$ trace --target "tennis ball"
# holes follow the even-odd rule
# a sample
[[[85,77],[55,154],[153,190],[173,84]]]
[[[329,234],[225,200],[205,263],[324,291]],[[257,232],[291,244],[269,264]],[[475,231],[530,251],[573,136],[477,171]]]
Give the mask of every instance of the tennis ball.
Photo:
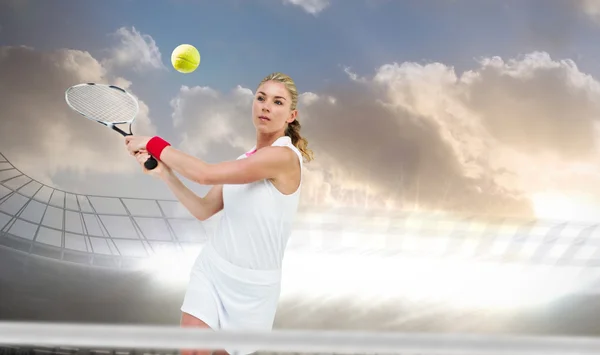
[[[198,51],[194,46],[187,44],[181,44],[174,49],[171,56],[171,61],[173,66],[178,72],[183,73],[189,73],[193,72],[197,68],[200,63],[200,55]]]

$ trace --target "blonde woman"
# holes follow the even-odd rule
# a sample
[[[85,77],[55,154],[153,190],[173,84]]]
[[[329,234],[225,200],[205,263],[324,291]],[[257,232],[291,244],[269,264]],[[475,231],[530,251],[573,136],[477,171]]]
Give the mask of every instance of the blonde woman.
[[[252,120],[256,129],[256,145],[235,160],[214,164],[210,164],[176,149],[159,137],[126,136],[126,145],[145,171],[163,180],[181,203],[199,220],[204,220],[223,210],[217,232],[210,238],[195,262],[181,309],[182,313],[181,325],[216,329],[271,330],[280,294],[282,260],[297,210],[302,182],[302,162],[312,160],[312,153],[307,147],[307,140],[301,136],[297,113],[298,94],[294,81],[283,73],[273,73],[262,80],[256,91],[252,107]],[[174,172],[200,184],[213,186],[206,196],[200,197],[183,185]],[[150,154],[160,163],[154,170],[148,171],[142,166]],[[230,349],[244,355],[258,349]],[[201,352],[186,351],[197,355]]]

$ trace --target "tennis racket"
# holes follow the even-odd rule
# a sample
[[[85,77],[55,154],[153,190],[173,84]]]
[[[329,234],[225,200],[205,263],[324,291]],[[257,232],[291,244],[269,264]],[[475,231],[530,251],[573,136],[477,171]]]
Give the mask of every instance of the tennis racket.
[[[87,118],[111,128],[124,136],[133,135],[131,127],[139,111],[139,106],[138,101],[129,93],[118,86],[94,83],[84,83],[72,86],[65,91],[65,99],[70,108]],[[155,168],[158,164],[154,157],[150,157],[144,164],[146,169],[151,170]],[[120,124],[126,124],[129,123],[129,133],[122,130],[115,125]]]

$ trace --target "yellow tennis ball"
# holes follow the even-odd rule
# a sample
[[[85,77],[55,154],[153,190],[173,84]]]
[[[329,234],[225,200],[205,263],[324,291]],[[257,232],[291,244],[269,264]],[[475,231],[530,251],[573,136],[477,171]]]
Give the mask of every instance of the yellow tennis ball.
[[[190,73],[194,71],[199,66],[200,62],[200,55],[198,51],[194,46],[187,44],[181,44],[174,49],[171,56],[171,61],[173,66],[178,72],[185,73]]]

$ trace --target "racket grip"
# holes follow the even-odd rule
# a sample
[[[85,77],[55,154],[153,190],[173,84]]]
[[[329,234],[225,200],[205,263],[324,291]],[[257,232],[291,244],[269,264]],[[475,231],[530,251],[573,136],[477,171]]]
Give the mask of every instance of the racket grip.
[[[158,163],[154,157],[150,156],[146,161],[144,164],[145,168],[148,170],[152,170],[157,167]]]

